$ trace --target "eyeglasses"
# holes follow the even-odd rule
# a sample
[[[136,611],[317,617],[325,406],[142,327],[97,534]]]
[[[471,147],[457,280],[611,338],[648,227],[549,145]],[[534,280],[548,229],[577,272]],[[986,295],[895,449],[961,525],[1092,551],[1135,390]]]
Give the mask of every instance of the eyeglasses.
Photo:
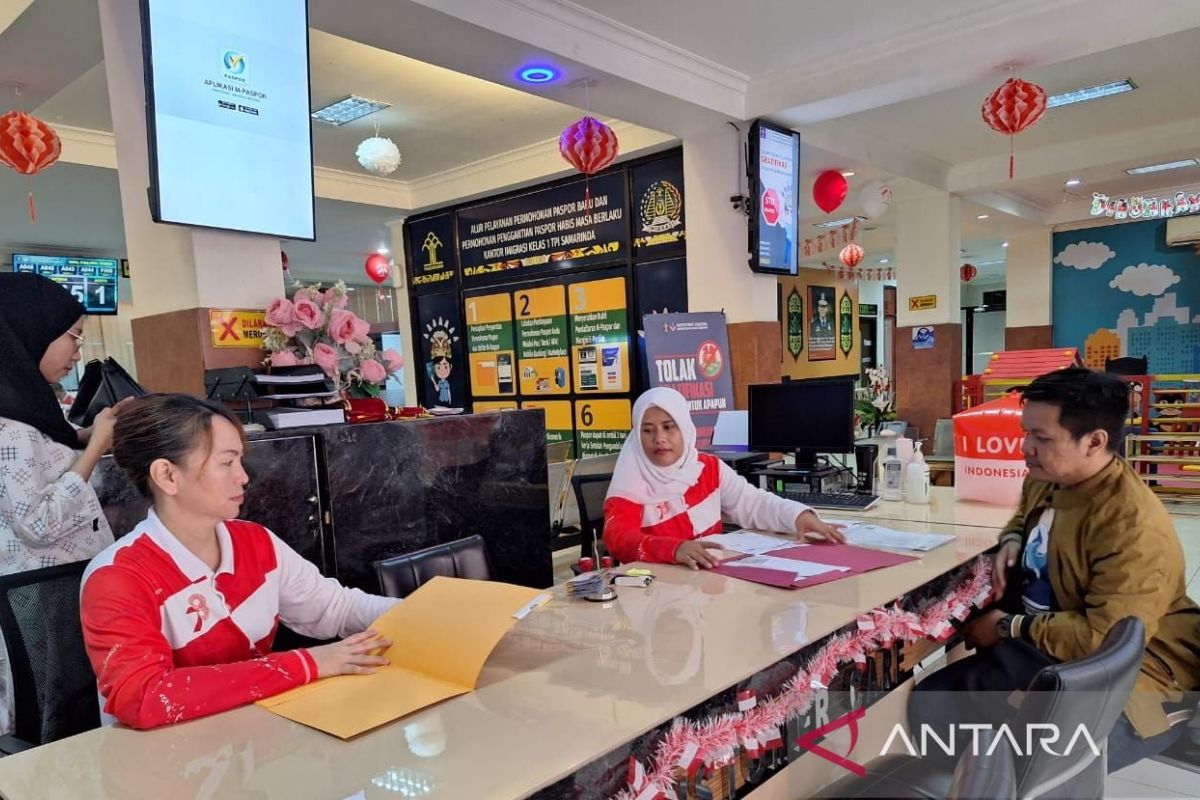
[[[72,330],[68,330],[67,332],[75,341],[76,345],[76,349],[81,349],[84,345],[86,341],[85,337],[81,334],[76,333]]]

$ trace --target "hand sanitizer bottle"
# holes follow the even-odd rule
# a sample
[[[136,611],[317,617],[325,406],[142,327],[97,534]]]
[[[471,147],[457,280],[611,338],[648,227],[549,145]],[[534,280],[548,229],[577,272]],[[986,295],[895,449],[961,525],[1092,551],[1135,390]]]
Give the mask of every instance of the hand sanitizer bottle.
[[[916,449],[912,459],[905,470],[904,493],[906,502],[917,504],[928,504],[930,500],[930,473],[929,466],[924,460],[921,448],[921,441],[916,441]]]
[[[891,441],[888,446],[888,453],[883,463],[884,471],[884,479],[882,489],[882,496],[884,500],[893,500],[900,501],[903,497],[903,465],[896,452],[895,442]]]

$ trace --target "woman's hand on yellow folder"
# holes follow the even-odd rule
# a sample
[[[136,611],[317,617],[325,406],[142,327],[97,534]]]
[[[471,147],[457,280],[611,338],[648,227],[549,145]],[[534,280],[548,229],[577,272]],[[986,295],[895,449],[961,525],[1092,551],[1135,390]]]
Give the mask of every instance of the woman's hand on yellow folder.
[[[369,629],[360,633],[352,635],[336,643],[310,648],[308,652],[316,663],[319,678],[348,674],[371,674],[390,663],[388,659],[380,654],[393,644],[374,630]]]

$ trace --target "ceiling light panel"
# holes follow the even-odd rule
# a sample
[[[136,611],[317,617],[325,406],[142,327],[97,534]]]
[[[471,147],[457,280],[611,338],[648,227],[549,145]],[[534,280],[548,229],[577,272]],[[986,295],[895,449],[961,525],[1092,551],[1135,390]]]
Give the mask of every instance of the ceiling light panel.
[[[336,126],[340,126],[391,106],[389,103],[352,95],[326,106],[312,113],[312,118],[322,122]]]
[[[1138,88],[1129,78],[1120,81],[1102,84],[1070,91],[1047,97],[1046,108],[1052,108],[1094,100],[1131,91]]]
[[[1195,166],[1199,163],[1196,158],[1189,158],[1175,161],[1126,169],[1125,172],[1130,175],[1139,175],[1171,170]]]

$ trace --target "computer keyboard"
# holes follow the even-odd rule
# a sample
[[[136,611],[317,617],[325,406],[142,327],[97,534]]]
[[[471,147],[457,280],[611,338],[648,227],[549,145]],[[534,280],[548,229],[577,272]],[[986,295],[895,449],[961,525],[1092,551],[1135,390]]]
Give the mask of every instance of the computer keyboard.
[[[786,491],[779,494],[779,496],[819,509],[850,510],[865,511],[874,506],[879,500],[878,496],[868,494],[848,493],[821,493]]]

